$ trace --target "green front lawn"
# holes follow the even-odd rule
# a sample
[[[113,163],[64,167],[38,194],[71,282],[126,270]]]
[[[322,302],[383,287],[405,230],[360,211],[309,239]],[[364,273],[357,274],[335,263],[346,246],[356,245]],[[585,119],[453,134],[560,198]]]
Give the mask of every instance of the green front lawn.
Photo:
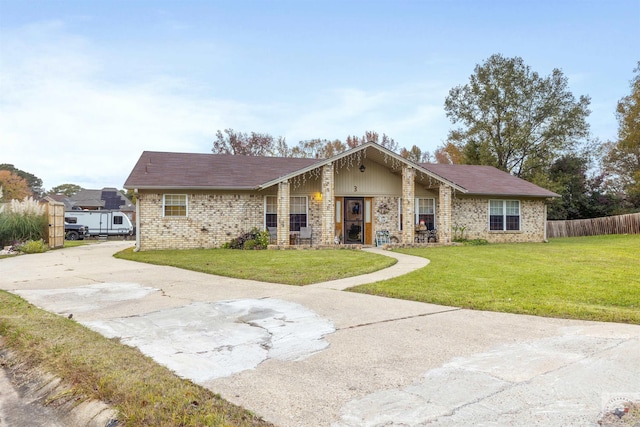
[[[465,308],[553,317],[632,323],[640,324],[640,235],[616,235],[578,238],[552,239],[550,243],[514,244],[498,244],[483,246],[460,246],[407,249],[400,252],[428,258],[432,261],[427,267],[404,276],[382,282],[356,287],[352,291]]]
[[[254,250],[208,249],[149,251],[136,252],[131,248],[115,254],[119,258],[161,265],[167,265],[205,273],[237,278],[294,285],[304,285],[359,275],[379,270],[395,264],[396,260],[385,256],[354,250]]]

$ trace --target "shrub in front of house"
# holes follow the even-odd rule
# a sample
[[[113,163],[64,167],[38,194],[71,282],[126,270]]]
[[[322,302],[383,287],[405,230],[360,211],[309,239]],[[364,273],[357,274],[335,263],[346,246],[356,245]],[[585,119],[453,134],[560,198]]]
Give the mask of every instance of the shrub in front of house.
[[[232,249],[254,250],[255,249],[265,249],[269,243],[269,231],[261,231],[254,227],[251,231],[243,233],[224,245],[223,248]]]

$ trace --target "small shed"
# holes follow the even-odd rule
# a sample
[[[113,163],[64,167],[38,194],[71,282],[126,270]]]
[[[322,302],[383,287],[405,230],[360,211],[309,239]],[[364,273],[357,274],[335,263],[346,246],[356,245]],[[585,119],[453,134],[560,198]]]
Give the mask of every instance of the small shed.
[[[48,219],[48,230],[47,243],[50,248],[60,248],[64,246],[65,232],[64,218],[65,216],[65,204],[57,201],[49,197],[45,197],[44,200],[47,204],[46,206]]]

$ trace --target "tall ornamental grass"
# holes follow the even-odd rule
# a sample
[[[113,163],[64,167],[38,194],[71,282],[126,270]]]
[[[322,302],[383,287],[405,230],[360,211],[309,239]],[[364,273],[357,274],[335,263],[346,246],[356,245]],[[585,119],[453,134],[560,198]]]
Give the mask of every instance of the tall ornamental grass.
[[[0,246],[13,245],[17,243],[29,241],[36,241],[46,238],[47,232],[48,220],[45,207],[30,197],[22,201],[14,200],[0,208]]]

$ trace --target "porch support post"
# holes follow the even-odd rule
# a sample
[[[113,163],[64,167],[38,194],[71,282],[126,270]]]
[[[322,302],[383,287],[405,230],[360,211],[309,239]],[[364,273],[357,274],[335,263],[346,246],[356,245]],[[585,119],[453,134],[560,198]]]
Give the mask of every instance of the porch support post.
[[[438,240],[442,243],[451,243],[452,239],[452,225],[451,221],[452,217],[452,193],[450,185],[441,184],[439,188],[439,194],[437,218]]]
[[[134,193],[136,197],[135,216],[136,216],[135,221],[135,236],[136,242],[134,251],[137,252],[141,250],[141,236],[140,217],[141,219],[140,210],[140,205],[142,200],[142,196],[139,192],[138,188],[134,188]]]
[[[335,221],[335,192],[334,171],[334,167],[333,163],[325,165],[322,169],[322,184],[321,192],[322,196],[321,207],[321,218],[320,243],[323,245],[331,245],[334,243]]]
[[[415,169],[408,166],[404,166],[402,172],[402,211],[403,215],[402,234],[402,244],[410,244],[414,242],[415,224],[414,225],[415,207]]]
[[[289,237],[290,233],[290,185],[288,181],[283,181],[278,184],[277,201],[277,245],[284,246],[288,246],[290,243]]]

